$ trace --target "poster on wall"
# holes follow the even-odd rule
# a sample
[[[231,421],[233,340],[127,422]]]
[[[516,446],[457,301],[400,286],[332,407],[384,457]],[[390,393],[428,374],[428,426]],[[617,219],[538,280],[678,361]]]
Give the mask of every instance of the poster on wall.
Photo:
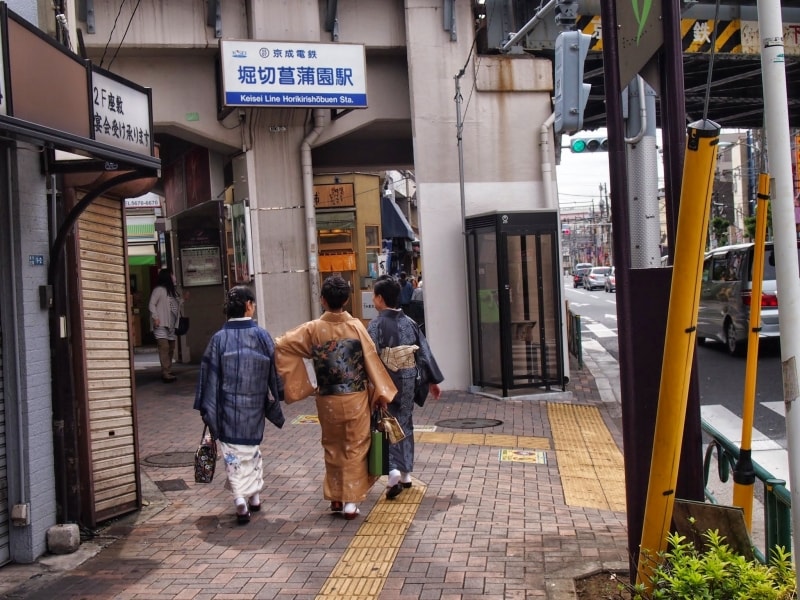
[[[216,246],[199,246],[197,247],[187,247],[180,250],[181,256],[182,278],[184,287],[211,285],[217,285],[222,283],[222,278],[220,260],[220,249]]]
[[[379,255],[378,266],[378,275],[385,275],[390,274],[391,266],[391,254],[384,252]]]
[[[361,318],[367,320],[372,319],[378,316],[378,312],[374,304],[374,293],[371,291],[361,291],[361,302],[362,314]]]
[[[248,256],[248,230],[246,218],[246,211],[244,203],[234,203],[232,206],[232,227],[234,250],[235,279],[236,283],[250,283],[250,270]]]

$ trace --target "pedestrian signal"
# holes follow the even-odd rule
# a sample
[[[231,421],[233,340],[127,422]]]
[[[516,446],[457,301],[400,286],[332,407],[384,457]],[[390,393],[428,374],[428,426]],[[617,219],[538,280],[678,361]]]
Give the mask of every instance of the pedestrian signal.
[[[554,129],[555,133],[565,132],[570,134],[582,130],[584,112],[592,85],[583,83],[584,73],[584,64],[592,37],[579,31],[566,31],[559,34],[556,39],[554,53]]]
[[[608,140],[604,137],[598,137],[596,138],[576,138],[570,141],[570,149],[573,153],[596,152],[608,152]]]

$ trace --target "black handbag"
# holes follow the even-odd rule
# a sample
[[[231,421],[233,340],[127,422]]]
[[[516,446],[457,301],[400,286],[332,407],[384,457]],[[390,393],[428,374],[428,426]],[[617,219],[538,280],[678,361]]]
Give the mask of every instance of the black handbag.
[[[179,319],[178,324],[175,331],[176,335],[180,336],[184,335],[188,332],[190,324],[189,318],[184,316],[180,316]]]
[[[217,444],[211,435],[207,435],[209,426],[205,425],[203,431],[200,444],[196,451],[194,461],[194,475],[196,483],[211,483],[213,479],[217,460]]]

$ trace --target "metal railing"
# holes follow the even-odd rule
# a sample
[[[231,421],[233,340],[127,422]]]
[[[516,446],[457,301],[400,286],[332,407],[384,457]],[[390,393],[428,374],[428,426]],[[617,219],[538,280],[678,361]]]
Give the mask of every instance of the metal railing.
[[[762,482],[764,487],[764,517],[765,531],[764,550],[754,547],[754,553],[762,563],[766,563],[772,549],[780,547],[791,552],[791,497],[784,481],[776,478],[753,460],[753,468],[756,478]],[[739,457],[740,449],[703,419],[701,425],[704,432],[712,438],[704,457],[704,479],[705,497],[714,504],[719,504],[708,486],[712,455],[716,450],[718,475],[722,483],[727,483],[733,472],[735,464]]]
[[[582,356],[581,329],[581,318],[579,314],[574,314],[568,306],[567,311],[567,323],[568,349],[569,353],[576,357],[579,369],[583,367]]]

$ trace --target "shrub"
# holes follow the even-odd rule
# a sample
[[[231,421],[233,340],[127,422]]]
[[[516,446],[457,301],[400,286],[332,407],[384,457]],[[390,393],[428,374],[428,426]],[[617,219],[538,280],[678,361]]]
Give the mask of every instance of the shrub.
[[[748,560],[732,551],[717,530],[710,530],[702,534],[706,541],[705,549],[700,551],[682,535],[670,534],[667,539],[668,548],[652,571],[652,591],[648,594],[640,583],[632,588],[632,597],[636,600],[792,600],[797,598],[795,576],[790,554],[782,548],[773,549],[771,563],[766,565],[754,560]]]

